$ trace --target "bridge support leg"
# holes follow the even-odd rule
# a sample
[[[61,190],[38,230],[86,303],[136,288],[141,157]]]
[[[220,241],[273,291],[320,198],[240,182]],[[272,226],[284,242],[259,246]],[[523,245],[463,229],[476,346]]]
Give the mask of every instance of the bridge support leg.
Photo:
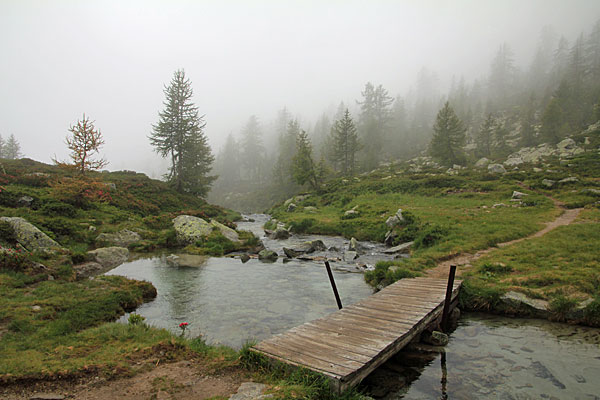
[[[445,298],[443,311],[442,316],[441,327],[444,332],[448,332],[448,323],[451,299],[453,288],[456,270],[456,265],[451,265],[448,279],[448,283]]]

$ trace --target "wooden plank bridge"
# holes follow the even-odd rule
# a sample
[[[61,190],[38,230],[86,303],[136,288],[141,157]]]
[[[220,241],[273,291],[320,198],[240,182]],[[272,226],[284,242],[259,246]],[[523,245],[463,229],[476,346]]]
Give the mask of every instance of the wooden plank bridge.
[[[275,360],[294,366],[303,367],[325,375],[330,379],[333,390],[339,393],[356,385],[370,373],[400,350],[430,325],[438,323],[443,311],[448,283],[444,279],[415,278],[401,280],[365,299],[322,318],[309,322],[266,340],[254,346],[252,350]],[[450,297],[450,308],[456,305],[461,281],[454,281]]]

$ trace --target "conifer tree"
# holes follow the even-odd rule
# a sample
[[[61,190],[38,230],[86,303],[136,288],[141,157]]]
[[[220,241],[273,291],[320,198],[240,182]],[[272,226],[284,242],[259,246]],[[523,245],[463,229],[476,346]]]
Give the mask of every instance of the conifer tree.
[[[53,161],[60,166],[73,168],[83,175],[89,171],[98,170],[109,164],[104,158],[96,159],[92,158],[95,153],[99,153],[100,147],[105,144],[101,133],[94,125],[94,121],[90,121],[84,114],[82,120],[78,120],[76,125],[72,125],[69,130],[71,134],[66,137],[66,144],[71,151],[70,156],[73,164],[56,160]]]
[[[159,122],[153,126],[153,130],[149,138],[157,153],[164,157],[170,157],[171,165],[168,172],[165,176],[179,193],[185,192],[203,196],[207,194],[212,183],[217,177],[209,176],[214,158],[203,130],[206,124],[198,114],[198,109],[191,101],[193,94],[190,81],[186,78],[184,70],[177,70],[174,75],[169,85],[164,88],[165,99],[163,111],[159,112]]]
[[[253,181],[260,181],[262,178],[262,168],[264,164],[265,150],[262,141],[262,134],[258,120],[258,118],[253,114],[248,120],[242,132],[242,136],[240,142],[241,146],[240,153],[240,160],[244,171],[243,175]]]
[[[312,146],[307,134],[303,129],[297,134],[296,145],[296,153],[292,159],[292,174],[294,181],[300,185],[309,184],[313,189],[318,190],[320,186],[319,181],[318,172],[313,159],[312,158]]]
[[[466,139],[465,129],[462,123],[455,113],[447,101],[437,114],[436,121],[433,128],[434,132],[433,137],[430,143],[430,154],[446,165],[461,164],[465,162],[463,147],[465,143]]]
[[[488,113],[486,118],[479,128],[476,138],[477,151],[481,156],[490,157],[493,145],[494,134],[496,127],[496,121],[492,113]]]
[[[356,160],[356,154],[359,149],[359,142],[356,128],[347,108],[342,119],[335,122],[332,128],[333,144],[334,150],[333,148],[334,159],[340,166],[341,173],[346,176],[351,176],[355,174]]]

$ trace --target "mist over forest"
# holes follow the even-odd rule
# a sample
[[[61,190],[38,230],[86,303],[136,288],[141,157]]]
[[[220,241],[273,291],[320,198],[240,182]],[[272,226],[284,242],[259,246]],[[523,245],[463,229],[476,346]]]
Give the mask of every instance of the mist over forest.
[[[294,178],[291,165],[297,150],[297,137],[303,132],[315,170],[323,177],[366,172],[383,163],[429,153],[437,112],[448,102],[466,130],[464,163],[507,155],[516,148],[554,140],[595,121],[594,105],[599,101],[600,7],[595,1],[463,2],[293,2],[137,2],[5,1],[0,6],[0,47],[5,61],[0,66],[1,138],[17,137],[21,156],[45,162],[64,158],[68,150],[63,140],[70,126],[85,113],[102,132],[105,142],[102,152],[109,170],[137,170],[157,179],[170,171],[169,159],[160,156],[149,140],[165,101],[163,91],[176,71],[184,71],[193,92],[191,100],[197,108],[214,162],[207,176],[217,176],[208,195],[211,201],[239,209],[256,210],[310,186],[310,182]],[[357,133],[350,171],[347,159],[342,165],[332,129],[346,112]]]

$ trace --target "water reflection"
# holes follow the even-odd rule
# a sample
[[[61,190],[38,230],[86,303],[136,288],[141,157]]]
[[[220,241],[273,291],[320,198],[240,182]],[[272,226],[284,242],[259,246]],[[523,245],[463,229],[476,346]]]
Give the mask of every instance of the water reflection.
[[[174,267],[167,265],[164,256],[131,261],[106,273],[151,281],[157,289],[158,295],[156,299],[139,307],[136,312],[144,316],[150,324],[176,331],[179,323],[189,322],[188,332],[192,336],[202,335],[211,344],[219,343],[238,348],[248,339],[262,340],[308,321],[319,318],[337,310],[335,299],[323,264],[293,260],[284,264],[281,260],[272,264],[251,260],[243,265],[239,259],[223,258],[208,258],[203,266],[195,267]],[[333,271],[343,305],[351,304],[370,295],[373,291],[364,281],[362,274]],[[127,315],[120,320],[126,321]]]
[[[600,329],[553,323],[540,320],[512,319],[486,315],[471,314],[462,318],[457,329],[452,333],[450,342],[443,353],[428,353],[412,350],[402,351],[365,380],[362,387],[376,398],[385,399],[528,399],[532,398],[563,399],[599,399],[600,383],[597,378],[600,374]]]

